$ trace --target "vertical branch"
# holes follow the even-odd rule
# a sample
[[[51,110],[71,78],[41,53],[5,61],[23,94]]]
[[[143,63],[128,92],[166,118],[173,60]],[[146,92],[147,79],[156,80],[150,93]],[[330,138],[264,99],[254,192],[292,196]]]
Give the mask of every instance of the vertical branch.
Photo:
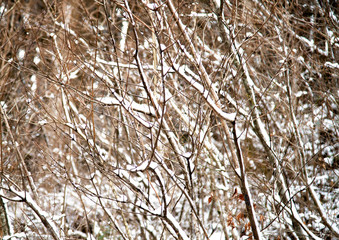
[[[233,135],[235,147],[238,159],[238,161],[240,169],[240,180],[242,192],[243,193],[247,211],[250,221],[253,235],[256,240],[262,239],[262,237],[258,226],[259,226],[257,221],[255,212],[251,195],[248,182],[243,158],[236,130],[236,123],[234,120],[233,125]]]
[[[11,233],[8,219],[6,203],[3,200],[1,192],[0,194],[0,238],[2,238],[7,235],[10,235]],[[2,191],[1,189],[0,191]]]
[[[242,82],[248,96],[248,100],[251,108],[252,108],[254,115],[252,122],[252,127],[254,131],[258,137],[266,152],[271,165],[277,168],[277,182],[280,188],[279,195],[284,203],[288,204],[290,197],[289,189],[286,184],[286,180],[283,174],[281,174],[282,171],[279,160],[276,154],[272,148],[269,136],[261,120],[254,89],[257,88],[250,75],[245,58],[241,55],[245,52],[235,38],[230,41],[231,43],[231,49],[233,53],[236,57],[236,65],[239,66],[240,75],[242,76]],[[320,239],[315,235],[314,235],[302,221],[300,217],[294,202],[290,200],[291,215],[291,219],[293,223],[293,227],[299,238],[303,239],[306,234],[310,236],[314,239]],[[225,24],[226,22],[223,15],[218,17],[223,24],[220,24],[221,30],[228,38],[231,38],[233,34],[230,31]]]
[[[125,0],[125,4],[131,23],[133,31],[136,44],[135,58],[137,66],[140,76],[141,80],[147,95],[155,111],[156,116],[160,118],[160,123],[163,125],[164,129],[170,129],[167,123],[164,118],[164,110],[165,98],[162,108],[160,106],[156,98],[152,92],[142,65],[139,55],[139,39],[138,34],[136,28],[136,24],[134,20],[133,14],[131,10],[127,1]],[[168,138],[170,143],[178,157],[177,158],[179,162],[185,173],[185,179],[187,183],[186,185],[188,186],[192,185],[189,182],[189,175],[186,167],[185,166],[184,159],[178,155],[182,153],[179,146],[176,142],[174,138],[173,133],[166,131],[166,134]],[[154,150],[153,152],[149,162],[151,161],[154,154]],[[161,126],[160,124],[159,131],[160,131]]]
[[[292,96],[293,96],[292,92],[291,81],[289,76],[289,72],[287,72],[287,90],[289,103],[289,107],[293,128],[296,136],[298,153],[301,162],[301,166],[303,175],[302,178],[306,184],[307,190],[315,204],[316,209],[325,225],[326,225],[331,232],[337,237],[339,237],[339,229],[332,223],[330,221],[327,217],[324,209],[321,202],[320,201],[308,176],[307,170],[306,168],[307,164],[304,149],[304,144],[302,143],[301,136],[300,132],[297,125],[297,122],[294,109]]]
[[[37,200],[38,200],[37,190],[35,185],[31,174],[28,170],[25,162],[20,150],[19,151],[18,142],[15,141],[10,125],[9,125],[6,113],[1,104],[0,105],[0,110],[4,120],[6,128],[10,136],[10,138],[15,149],[17,153],[19,159],[21,163],[22,168],[26,178],[27,178],[29,187],[30,187],[33,193],[34,198]]]
[[[186,30],[184,25],[179,17],[179,15],[174,6],[171,0],[168,0],[167,4],[180,30],[189,46],[194,59],[198,60],[199,58],[195,47],[191,39]],[[218,101],[218,97],[216,93],[213,88],[211,80],[205,68],[201,62],[197,63],[197,67],[200,72],[203,81],[205,82],[209,89],[204,89],[204,92],[205,90],[207,94],[203,94],[208,96],[210,95],[214,102],[216,106],[220,108],[220,102]],[[236,165],[236,156],[234,148],[231,141],[231,135],[228,127],[225,120],[221,118],[221,123],[225,134],[227,143],[230,149],[232,158],[230,160],[234,163],[232,164]]]

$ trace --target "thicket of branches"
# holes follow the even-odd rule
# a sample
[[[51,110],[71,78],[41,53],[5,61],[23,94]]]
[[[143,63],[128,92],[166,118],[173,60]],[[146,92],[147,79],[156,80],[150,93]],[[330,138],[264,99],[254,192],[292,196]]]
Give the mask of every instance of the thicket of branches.
[[[278,239],[335,239],[339,237],[338,153],[338,74],[339,64],[338,9],[335,1],[270,1],[258,0],[228,1],[144,0],[140,1],[86,0],[42,0],[22,1],[1,1],[0,8],[0,87],[1,132],[0,234],[3,239]]]

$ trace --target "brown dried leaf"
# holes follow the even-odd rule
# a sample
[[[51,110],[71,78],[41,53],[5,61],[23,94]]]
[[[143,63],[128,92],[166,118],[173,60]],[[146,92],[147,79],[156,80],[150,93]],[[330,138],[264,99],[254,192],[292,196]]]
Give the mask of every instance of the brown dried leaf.
[[[251,225],[249,221],[245,226],[245,230],[247,231],[251,229]]]
[[[243,212],[240,212],[236,217],[236,219],[239,223],[241,219],[242,221],[244,219],[244,215]]]
[[[260,215],[260,222],[263,222],[264,220],[264,216],[262,215]]]
[[[227,218],[227,225],[232,227],[233,229],[235,226],[235,224],[234,224],[232,215],[229,214]]]
[[[209,205],[212,201],[214,197],[212,193],[208,199],[208,200]]]

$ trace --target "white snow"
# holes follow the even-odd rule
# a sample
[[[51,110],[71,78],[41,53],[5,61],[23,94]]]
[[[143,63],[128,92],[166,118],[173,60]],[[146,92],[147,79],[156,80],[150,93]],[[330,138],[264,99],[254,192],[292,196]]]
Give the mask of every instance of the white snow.
[[[3,239],[4,240],[13,240],[26,239],[27,235],[27,233],[23,232],[19,233],[16,233],[8,236],[4,236]]]
[[[182,228],[181,227],[177,220],[174,218],[172,214],[168,213],[167,212],[167,217],[169,221],[173,224],[178,231],[180,236],[183,240],[189,240],[188,236],[186,234]]]
[[[46,124],[47,124],[47,120],[45,119],[41,120],[37,123],[42,126]]]
[[[0,15],[2,16],[7,10],[7,8],[6,8],[4,3],[2,3],[0,7]]]
[[[187,82],[191,84],[191,86],[197,90],[204,98],[206,101],[212,108],[217,114],[226,120],[230,121],[234,121],[236,116],[236,113],[226,113],[219,108],[213,100],[210,95],[210,94],[207,89],[204,88],[201,84],[196,81],[191,77],[187,75],[186,74],[184,68],[181,68],[179,65],[175,64],[174,65],[174,69],[178,71],[184,78]]]
[[[33,61],[37,66],[40,62],[40,60],[39,56],[35,56],[33,60]]]
[[[120,47],[121,51],[124,51],[125,50],[126,40],[129,24],[129,23],[125,17],[122,22],[121,35],[122,37],[120,41]]]
[[[324,66],[325,64],[325,66],[330,68],[339,69],[339,63],[325,62]]]
[[[15,200],[19,200],[17,201],[24,200],[25,200],[25,202],[33,211],[36,214],[38,218],[45,218],[47,221],[52,230],[58,238],[59,240],[58,232],[59,232],[57,227],[51,219],[47,212],[43,211],[38,205],[32,198],[28,192],[16,191],[15,189],[11,188],[10,191],[14,193],[17,196],[12,199]]]
[[[17,56],[19,60],[23,60],[25,56],[25,50],[23,49],[19,49],[18,52]]]
[[[32,83],[31,89],[33,93],[34,92],[35,92],[37,88],[37,85],[36,76],[37,75],[33,74],[30,79]]]

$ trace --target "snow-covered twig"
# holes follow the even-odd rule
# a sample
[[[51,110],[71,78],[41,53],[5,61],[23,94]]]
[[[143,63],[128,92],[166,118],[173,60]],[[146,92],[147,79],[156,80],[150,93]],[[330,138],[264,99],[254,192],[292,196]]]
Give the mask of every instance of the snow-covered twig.
[[[205,88],[199,83],[193,79],[193,77],[188,76],[185,72],[185,66],[181,67],[179,65],[175,64],[174,63],[173,67],[180,75],[187,82],[195,89],[196,89],[214,111],[219,116],[223,119],[231,122],[235,120],[236,113],[225,113],[216,103],[212,98],[212,95],[210,91],[209,91]]]
[[[19,201],[24,202],[27,206],[33,210],[33,211],[38,217],[49,233],[50,233],[54,240],[59,240],[60,238],[59,234],[57,233],[59,232],[58,228],[51,219],[47,212],[43,211],[39,206],[33,199],[29,194],[28,192],[24,192],[18,191],[13,188],[9,188],[8,191],[16,195],[16,197],[9,199],[12,201]]]

